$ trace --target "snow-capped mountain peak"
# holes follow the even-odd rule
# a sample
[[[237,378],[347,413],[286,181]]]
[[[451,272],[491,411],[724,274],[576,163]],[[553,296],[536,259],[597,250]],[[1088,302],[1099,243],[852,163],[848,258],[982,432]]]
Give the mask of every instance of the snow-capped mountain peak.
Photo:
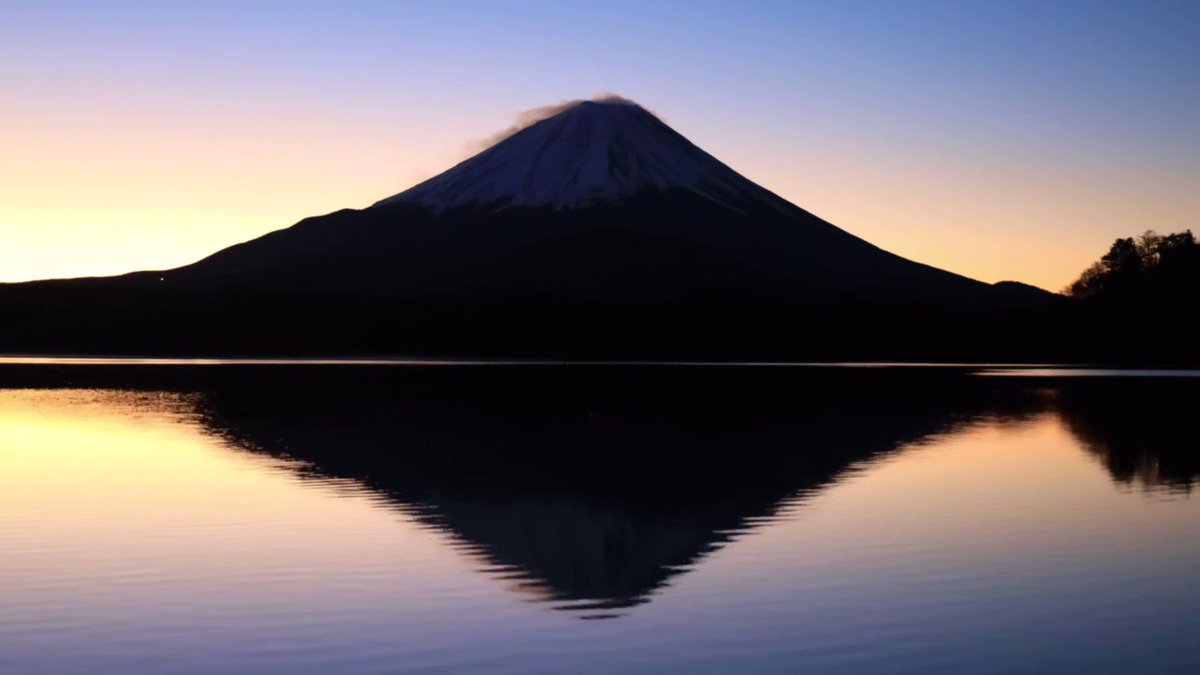
[[[613,97],[572,102],[556,108],[554,114],[531,124],[441,174],[374,205],[417,203],[439,210],[462,207],[497,210],[513,206],[567,208],[616,201],[646,191],[676,188],[694,192],[721,204],[737,208],[748,200],[777,199],[687,140],[641,106],[626,99]]]

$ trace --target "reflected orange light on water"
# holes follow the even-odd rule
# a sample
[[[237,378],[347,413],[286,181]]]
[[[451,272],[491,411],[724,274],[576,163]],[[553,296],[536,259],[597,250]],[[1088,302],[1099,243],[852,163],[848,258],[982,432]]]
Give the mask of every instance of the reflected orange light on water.
[[[300,477],[297,463],[246,452],[202,427],[194,396],[116,391],[64,390],[0,391],[0,537],[7,542],[0,563],[20,589],[0,584],[0,597],[62,591],[56,581],[67,578],[91,579],[93,593],[122,595],[140,587],[144,602],[164,601],[203,604],[216,579],[234,580],[281,571],[313,580],[336,573],[338,560],[352,558],[357,565],[370,564],[384,577],[411,564],[434,564],[439,569],[457,570],[467,563],[430,534],[391,509],[380,508],[374,495],[357,484]],[[281,582],[263,578],[260,584],[236,589],[236,593],[266,593]],[[148,585],[126,583],[135,576],[155,582]]]

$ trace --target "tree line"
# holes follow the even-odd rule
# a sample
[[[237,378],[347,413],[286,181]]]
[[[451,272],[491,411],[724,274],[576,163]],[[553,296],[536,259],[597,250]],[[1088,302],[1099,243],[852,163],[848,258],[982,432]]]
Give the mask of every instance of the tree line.
[[[1149,230],[1137,237],[1119,238],[1111,246],[1108,252],[1084,271],[1077,280],[1064,289],[1064,295],[1094,303],[1123,303],[1195,302],[1200,296],[1200,245],[1190,230],[1164,235]],[[1179,310],[1187,310],[1181,304]]]

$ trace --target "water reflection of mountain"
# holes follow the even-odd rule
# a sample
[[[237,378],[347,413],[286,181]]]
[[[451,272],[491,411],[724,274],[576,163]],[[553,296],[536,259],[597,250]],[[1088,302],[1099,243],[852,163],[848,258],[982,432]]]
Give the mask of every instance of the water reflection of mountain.
[[[1152,489],[1188,490],[1200,477],[1200,452],[1193,420],[1200,384],[1191,381],[1078,379],[1063,380],[975,377],[947,369],[568,369],[546,368],[426,369],[351,368],[308,369],[223,367],[210,369],[73,369],[2,371],[6,386],[90,386],[136,390],[204,391],[202,417],[209,429],[255,451],[302,460],[294,469],[311,476],[354,479],[431,528],[443,532],[497,576],[554,603],[602,614],[647,601],[658,589],[713,550],[776,516],[780,508],[843,477],[853,468],[905,445],[981,421],[1021,422],[1053,411],[1117,482]]]
[[[739,376],[708,381],[583,378],[568,385],[551,376],[524,382],[519,391],[506,390],[497,382],[465,381],[412,388],[374,385],[360,390],[283,386],[271,389],[219,389],[209,396],[206,412],[209,425],[250,448],[303,460],[313,475],[358,480],[428,526],[448,534],[497,575],[558,604],[601,615],[646,601],[658,588],[731,539],[771,519],[783,503],[832,483],[854,466],[913,441],[949,431],[982,415],[1020,416],[1037,410],[1041,398],[1026,391],[1003,395],[975,388],[931,389],[915,397],[910,383],[853,381],[839,383]]]

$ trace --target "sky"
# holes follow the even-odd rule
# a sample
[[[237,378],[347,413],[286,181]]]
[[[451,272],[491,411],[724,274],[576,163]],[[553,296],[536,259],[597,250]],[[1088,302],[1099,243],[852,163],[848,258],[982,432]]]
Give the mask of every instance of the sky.
[[[986,281],[1013,279],[1059,291],[1120,236],[1200,227],[1200,2],[1074,0],[741,2],[389,2],[251,2],[74,2],[0,0],[0,281],[100,275],[179,266],[312,215],[367,206],[462,161],[523,110],[609,91],[633,98],[706,150],[759,184],[864,239],[903,256]]]

